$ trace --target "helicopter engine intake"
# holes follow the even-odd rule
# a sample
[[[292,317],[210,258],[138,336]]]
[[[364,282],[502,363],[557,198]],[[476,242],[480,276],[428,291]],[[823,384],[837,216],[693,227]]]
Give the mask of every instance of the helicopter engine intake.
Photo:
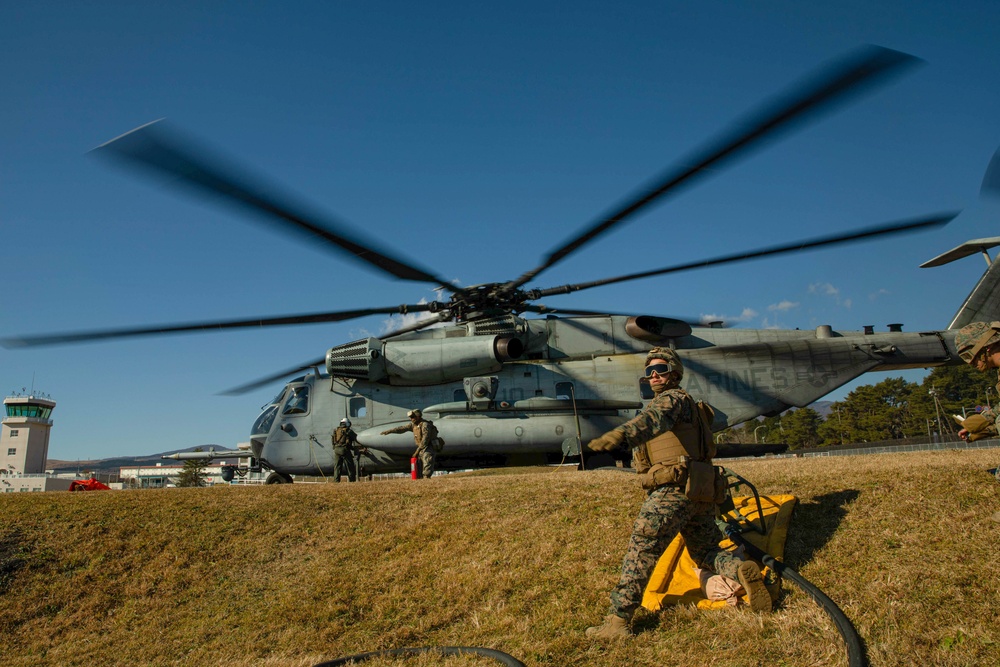
[[[498,371],[505,363],[520,358],[524,352],[524,345],[519,338],[499,335],[488,335],[457,338],[428,338],[382,341],[373,337],[330,349],[327,354],[327,369],[331,376],[356,378],[402,386],[413,386],[460,381],[467,377],[485,375]]]

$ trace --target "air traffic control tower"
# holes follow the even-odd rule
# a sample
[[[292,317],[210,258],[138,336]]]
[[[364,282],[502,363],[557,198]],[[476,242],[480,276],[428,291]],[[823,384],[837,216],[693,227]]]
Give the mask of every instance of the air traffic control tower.
[[[50,417],[56,403],[48,398],[42,398],[32,395],[15,395],[4,399],[5,414],[0,422],[0,469],[7,475],[34,475],[44,473],[48,453],[50,433],[53,423]]]

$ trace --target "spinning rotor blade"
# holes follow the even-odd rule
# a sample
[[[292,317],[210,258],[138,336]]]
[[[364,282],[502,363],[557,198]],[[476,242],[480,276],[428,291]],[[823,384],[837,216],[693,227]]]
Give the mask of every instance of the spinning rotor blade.
[[[254,381],[219,393],[219,395],[235,396],[244,394],[277,381],[299,373],[303,371],[318,367],[325,367],[326,361],[326,356],[310,363],[297,366]]]
[[[616,210],[596,222],[575,238],[551,253],[542,265],[504,286],[507,291],[520,287],[582,246],[670,192],[704,174],[706,170],[759,145],[764,138],[777,136],[779,130],[788,130],[794,122],[802,122],[808,115],[831,109],[835,102],[843,102],[851,94],[858,94],[863,87],[921,61],[914,56],[877,46],[871,46],[838,62],[796,87],[792,91],[769,106],[737,123],[730,131],[689,156]]]
[[[154,121],[129,132],[94,149],[97,154],[112,157],[176,179],[202,193],[217,195],[230,204],[239,205],[259,214],[284,231],[291,229],[304,233],[400,279],[433,283],[453,292],[455,288],[442,279],[385,252],[374,249],[371,243],[362,241],[358,233],[324,216],[305,212],[305,207],[295,205],[291,197],[281,195],[278,189],[221,160],[210,158],[205,150],[164,127],[162,122]]]
[[[881,236],[916,231],[926,228],[943,226],[957,216],[959,212],[951,212],[931,217],[892,223],[840,235],[832,235],[766,248],[736,253],[711,259],[702,260],[660,269],[589,282],[531,291],[533,299],[552,295],[569,293],[604,285],[735,262],[826,246],[849,243]]]
[[[326,361],[325,357],[316,361],[297,366],[222,392],[219,394],[232,396],[241,395],[309,369],[316,367],[325,367]],[[384,336],[379,336],[380,341],[396,336],[418,330],[449,319],[446,314],[439,314],[438,316],[425,319],[412,325],[394,331]]]
[[[987,195],[1000,196],[1000,148],[998,148],[987,167],[981,187],[980,195]]]
[[[169,325],[144,328],[128,328],[7,338],[0,339],[0,345],[6,348],[36,347],[53,345],[176,333],[258,327],[293,325],[315,323],[337,322],[377,314],[403,314],[411,312],[424,312],[444,308],[445,304],[433,302],[429,304],[404,305],[400,306],[284,316],[280,317]]]
[[[441,322],[451,319],[449,312],[443,312],[434,317],[426,318],[411,325],[390,331],[386,335],[377,336],[381,341],[407,333],[420,330]]]
[[[551,307],[540,304],[529,304],[523,307],[524,311],[542,314],[555,314],[585,316],[595,316],[599,317],[608,316],[618,316],[631,317],[635,313],[619,313],[604,311],[593,311],[570,308]],[[688,318],[675,318],[668,316],[661,316],[668,319],[673,319],[687,324],[693,327],[702,327],[707,326],[701,321]]]

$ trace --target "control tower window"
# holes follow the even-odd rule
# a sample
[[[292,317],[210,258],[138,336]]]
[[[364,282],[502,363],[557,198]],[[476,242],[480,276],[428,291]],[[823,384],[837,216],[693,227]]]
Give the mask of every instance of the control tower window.
[[[285,415],[293,415],[304,414],[308,412],[309,407],[308,384],[303,386],[295,387],[290,390],[290,394],[282,414]]]
[[[49,419],[53,408],[45,406],[28,404],[9,404],[5,406],[8,417],[27,417],[45,419]]]

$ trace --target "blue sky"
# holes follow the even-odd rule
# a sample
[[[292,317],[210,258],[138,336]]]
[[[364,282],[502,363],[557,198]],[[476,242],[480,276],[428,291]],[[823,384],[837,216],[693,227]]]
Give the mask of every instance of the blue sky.
[[[934,270],[917,265],[968,239],[997,235],[1000,201],[979,199],[980,181],[1000,138],[999,6],[994,2],[768,2],[546,3],[279,2],[63,3],[41,1],[0,6],[0,194],[5,276],[0,336],[384,306],[434,299],[430,286],[396,281],[232,211],[138,176],[86,154],[91,148],[158,117],[279,183],[389,248],[463,285],[512,278],[737,118],[830,60],[871,42],[926,59],[926,65],[703,180],[584,248],[531,284],[552,287],[958,208],[962,214],[944,229],[891,240],[605,287],[547,300],[554,306],[695,317],[712,315],[748,327],[857,329],[901,321],[907,331],[944,328],[986,265],[977,256]],[[56,399],[50,457],[68,460],[139,454],[208,443],[231,446],[245,439],[258,410],[281,384],[237,398],[215,393],[321,355],[328,347],[385,330],[384,317],[350,322],[0,352],[2,392],[34,387]]]

